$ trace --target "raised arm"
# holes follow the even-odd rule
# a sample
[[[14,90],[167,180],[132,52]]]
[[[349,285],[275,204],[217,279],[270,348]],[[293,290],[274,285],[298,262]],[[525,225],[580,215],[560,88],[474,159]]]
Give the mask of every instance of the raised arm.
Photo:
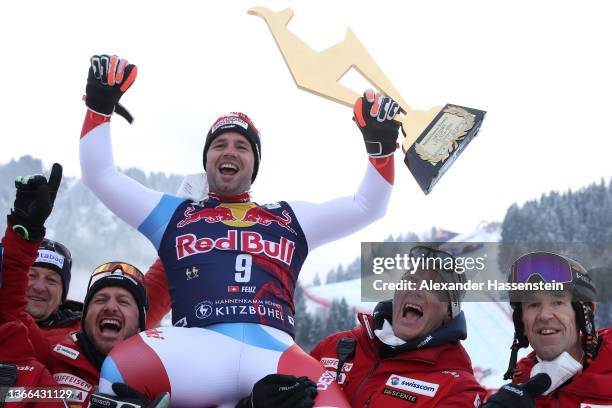
[[[110,133],[110,118],[113,111],[127,113],[118,103],[122,95],[133,83],[136,77],[137,67],[115,56],[100,55],[92,57],[87,81],[86,98],[87,111],[80,138],[80,162],[83,181],[106,206],[117,216],[149,238],[157,249],[162,235],[172,214],[182,199],[146,188],[117,170],[114,164]]]
[[[28,329],[28,339],[34,347],[37,359],[45,364],[49,349],[49,345],[41,331],[31,317],[25,311],[27,303],[26,296],[29,269],[35,261],[40,244],[45,234],[44,223],[51,213],[56,195],[62,178],[62,167],[58,164],[54,164],[48,181],[43,175],[20,177],[15,181],[16,190],[16,197],[12,211],[7,217],[8,223],[5,235],[2,240],[4,251],[2,258],[0,294],[0,312],[20,319]]]
[[[397,102],[381,94],[376,94],[370,89],[365,92],[363,97],[357,100],[354,107],[354,119],[363,135],[369,157],[365,175],[355,195],[340,198],[317,204],[299,201],[289,203],[297,217],[306,237],[310,251],[321,245],[351,234],[384,216],[390,198],[394,180],[394,155],[399,126],[393,119],[398,110]]]

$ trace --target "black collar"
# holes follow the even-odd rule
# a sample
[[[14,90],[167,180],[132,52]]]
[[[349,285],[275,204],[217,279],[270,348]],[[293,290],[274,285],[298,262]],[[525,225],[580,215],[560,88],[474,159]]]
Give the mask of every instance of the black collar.
[[[106,357],[106,355],[99,352],[91,341],[86,333],[81,331],[75,334],[76,336],[77,342],[86,358],[87,358],[98,371],[101,369],[102,363]]]

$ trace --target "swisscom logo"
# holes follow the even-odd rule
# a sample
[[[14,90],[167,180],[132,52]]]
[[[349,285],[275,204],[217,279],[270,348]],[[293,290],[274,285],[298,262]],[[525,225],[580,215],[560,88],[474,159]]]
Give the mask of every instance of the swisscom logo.
[[[396,375],[392,374],[387,381],[386,385],[399,389],[413,393],[427,396],[432,397],[436,394],[439,384],[431,383],[410,378]]]

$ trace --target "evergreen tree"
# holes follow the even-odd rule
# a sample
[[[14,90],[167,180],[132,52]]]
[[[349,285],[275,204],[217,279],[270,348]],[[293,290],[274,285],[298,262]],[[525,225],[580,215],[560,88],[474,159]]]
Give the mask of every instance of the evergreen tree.
[[[307,338],[307,343],[304,349],[309,351],[320,341],[325,337],[325,315],[321,313],[316,313],[312,318],[312,324],[311,329],[308,333]]]
[[[306,306],[305,297],[302,288],[298,281],[295,289],[294,296],[295,316],[294,314],[295,326],[295,340],[297,344],[305,350],[310,344],[309,334],[312,330],[313,322],[312,316],[308,312]]]
[[[361,259],[359,258],[355,258],[355,260],[348,265],[345,271],[345,276],[346,280],[350,280],[360,278],[361,268]]]
[[[339,322],[337,323],[338,330],[348,330],[352,328],[355,324],[355,315],[356,313],[354,308],[349,308],[348,304],[344,296],[340,301],[338,305]]]
[[[347,279],[345,277],[345,272],[343,266],[340,264],[339,264],[336,271],[335,278],[335,282],[341,282]]]
[[[588,269],[612,266],[612,251],[609,246],[612,241],[612,180],[607,184],[602,180],[578,191],[569,190],[565,193],[552,192],[542,195],[539,200],[528,201],[520,208],[516,203],[508,208],[502,226],[502,241],[498,259],[500,270],[507,270],[512,262],[522,254],[539,249],[562,253],[575,259]],[[596,310],[596,320],[600,328],[612,324],[612,308],[609,302],[600,302]],[[600,299],[610,299],[610,294],[606,292],[612,283],[612,268],[596,277],[596,284]],[[543,243],[542,248],[535,247],[532,243]]]
[[[344,297],[339,300],[335,299],[333,300],[330,308],[329,308],[325,326],[324,334],[327,335],[341,331],[348,330],[354,326],[354,310],[349,308],[345,298]]]
[[[327,275],[326,280],[326,284],[334,283],[337,281],[336,278],[336,273],[334,269],[330,269],[329,273]]]

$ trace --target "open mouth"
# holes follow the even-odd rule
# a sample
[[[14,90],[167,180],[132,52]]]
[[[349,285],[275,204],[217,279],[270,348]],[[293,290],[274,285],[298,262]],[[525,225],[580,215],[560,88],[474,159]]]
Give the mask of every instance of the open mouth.
[[[236,174],[239,170],[238,166],[232,163],[221,163],[218,168],[219,172],[224,175],[232,175]]]
[[[33,301],[40,302],[46,302],[47,300],[47,299],[37,296],[28,296],[28,299]]]
[[[419,318],[423,316],[423,311],[421,306],[414,304],[410,303],[406,303],[403,308],[402,311],[402,317],[408,317]]]
[[[99,327],[101,332],[104,333],[114,334],[119,333],[122,327],[121,323],[118,319],[105,318],[100,322]]]
[[[560,332],[560,330],[553,329],[549,328],[545,328],[537,331],[538,334],[544,336],[548,336],[556,334]]]

